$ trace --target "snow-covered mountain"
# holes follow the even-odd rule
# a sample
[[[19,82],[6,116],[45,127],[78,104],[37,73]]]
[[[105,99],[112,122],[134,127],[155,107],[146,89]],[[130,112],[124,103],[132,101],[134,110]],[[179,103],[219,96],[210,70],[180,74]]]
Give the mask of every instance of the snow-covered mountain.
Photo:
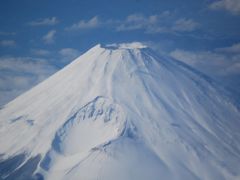
[[[139,43],[125,44],[97,45],[55,74],[46,80],[6,105],[0,111],[0,179],[9,179],[92,180],[148,180],[240,180],[240,115],[239,111],[224,92],[217,87],[209,78],[184,64],[167,57],[160,57],[147,47]]]

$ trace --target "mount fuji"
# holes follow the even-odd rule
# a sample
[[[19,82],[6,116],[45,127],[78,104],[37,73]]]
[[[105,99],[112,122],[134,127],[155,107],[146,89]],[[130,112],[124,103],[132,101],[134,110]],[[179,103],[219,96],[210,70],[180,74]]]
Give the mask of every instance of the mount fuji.
[[[71,180],[157,180],[161,179],[168,180],[240,180],[240,116],[239,109],[227,92],[205,75],[182,63],[169,57],[160,56],[143,44],[135,42],[122,44],[97,45],[49,78],[1,108],[0,113],[0,180],[7,180],[15,179],[22,180],[30,179]]]

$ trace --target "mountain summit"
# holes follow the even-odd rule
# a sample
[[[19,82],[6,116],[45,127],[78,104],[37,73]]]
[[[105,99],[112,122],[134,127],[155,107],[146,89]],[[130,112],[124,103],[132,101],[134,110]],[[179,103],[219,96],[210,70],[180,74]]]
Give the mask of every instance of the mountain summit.
[[[209,78],[186,65],[168,57],[159,56],[146,46],[140,43],[97,45],[55,74],[49,78],[3,107],[0,111],[0,179],[33,179],[96,180],[100,179],[109,180],[157,180],[161,179],[168,180],[236,180],[240,178],[240,113],[224,92],[220,90]]]

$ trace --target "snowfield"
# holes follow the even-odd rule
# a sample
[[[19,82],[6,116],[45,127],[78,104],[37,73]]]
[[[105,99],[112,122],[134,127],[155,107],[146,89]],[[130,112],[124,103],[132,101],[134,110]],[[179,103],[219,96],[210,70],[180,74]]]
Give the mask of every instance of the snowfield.
[[[143,44],[135,42],[126,44],[97,45],[49,78],[6,105],[0,111],[0,179],[91,180],[161,180],[240,180],[240,115],[239,110],[233,103],[228,94],[206,76],[184,64],[168,57],[159,56]]]

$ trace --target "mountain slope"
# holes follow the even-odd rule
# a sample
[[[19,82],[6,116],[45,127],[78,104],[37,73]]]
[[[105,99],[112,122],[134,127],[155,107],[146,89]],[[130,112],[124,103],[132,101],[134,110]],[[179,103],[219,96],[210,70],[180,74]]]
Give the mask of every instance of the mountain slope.
[[[2,161],[0,165],[1,179],[27,178],[38,179],[99,179],[172,179],[229,179],[240,179],[240,134],[238,130],[240,126],[240,113],[221,90],[204,75],[175,60],[159,56],[140,43],[131,44],[117,44],[105,46],[97,45],[55,74],[29,91],[15,99],[0,110],[0,151]]]

